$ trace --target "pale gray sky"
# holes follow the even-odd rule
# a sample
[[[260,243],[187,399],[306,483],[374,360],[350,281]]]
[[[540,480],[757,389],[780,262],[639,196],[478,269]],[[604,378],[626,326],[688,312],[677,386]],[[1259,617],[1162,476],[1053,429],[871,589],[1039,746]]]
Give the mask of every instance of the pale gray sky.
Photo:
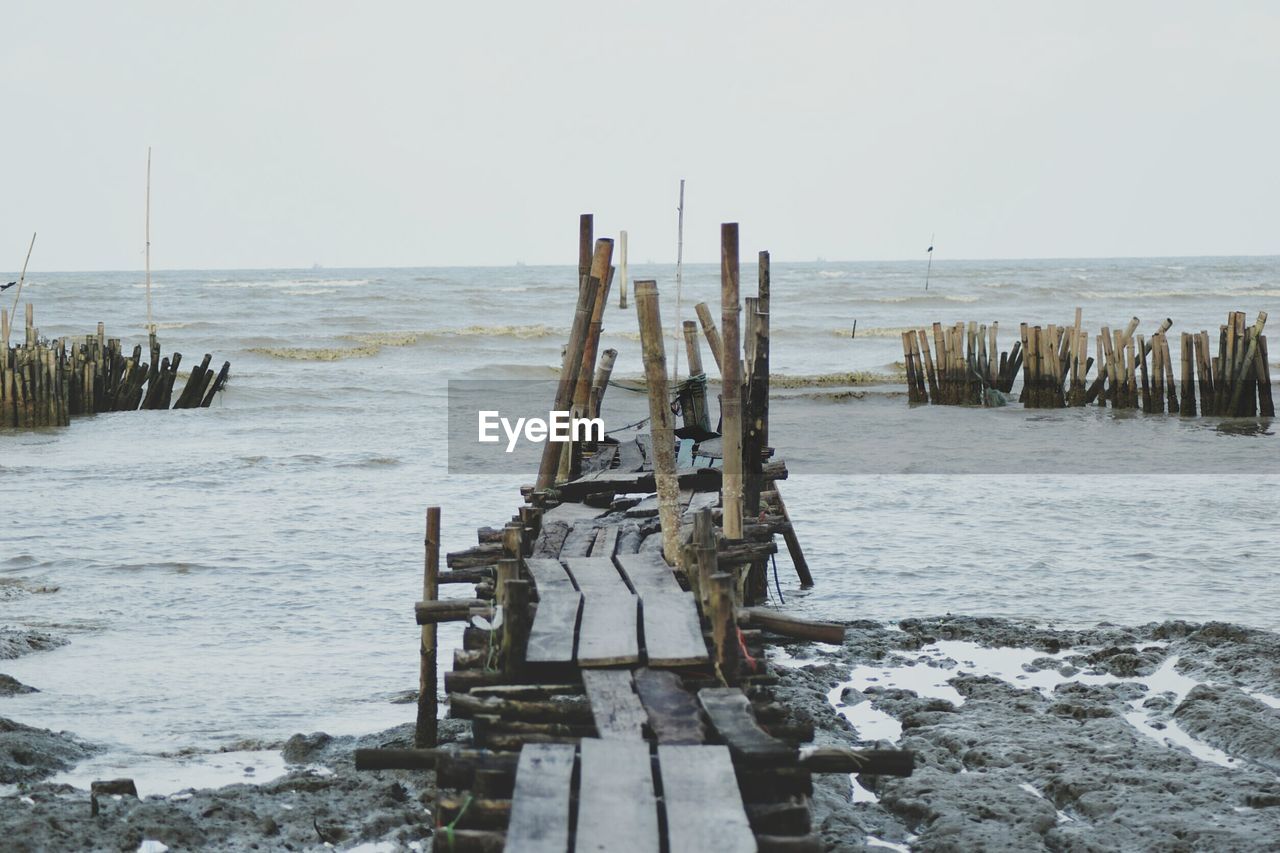
[[[2,12],[6,43],[0,55],[0,269],[19,266],[31,230],[39,230],[34,269],[128,269],[141,267],[145,151],[153,145],[153,263],[157,268],[573,263],[578,212],[594,211],[600,233],[628,228],[634,260],[674,261],[676,182],[688,178],[686,258],[716,260],[719,222],[740,220],[744,254],[769,247],[777,260],[919,258],[934,231],[940,258],[1278,253],[1275,209],[1280,199],[1280,4],[1151,2],[862,3],[858,2],[428,3],[424,2],[66,3],[9,1]]]

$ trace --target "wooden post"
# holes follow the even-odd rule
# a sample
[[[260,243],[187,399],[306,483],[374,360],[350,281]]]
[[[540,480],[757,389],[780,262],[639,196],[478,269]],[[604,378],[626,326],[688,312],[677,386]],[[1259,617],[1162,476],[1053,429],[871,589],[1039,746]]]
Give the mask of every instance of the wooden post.
[[[723,373],[722,356],[723,344],[718,330],[706,303],[698,303],[695,307],[695,311],[699,319],[713,357],[718,369]]]
[[[620,255],[619,266],[620,288],[620,299],[619,308],[624,309],[628,308],[628,255],[627,232],[622,229],[619,233],[619,251]]]
[[[571,406],[586,340],[587,330],[602,280],[600,276],[607,274],[608,258],[611,254],[611,241],[603,240],[597,242],[594,256],[588,273],[582,282],[568,345],[565,352],[554,404],[554,411],[568,411]],[[551,487],[558,470],[563,443],[547,441],[544,445],[535,489],[540,491]]]
[[[723,453],[722,486],[723,525],[725,537],[735,540],[742,538],[742,513],[743,479],[741,375],[739,325],[740,304],[739,300],[738,223],[724,223],[721,228],[721,319],[723,338],[720,366],[723,379],[722,400],[722,443]]]
[[[1275,417],[1275,410],[1271,383],[1270,366],[1268,362],[1267,341],[1265,334],[1258,337],[1258,353],[1256,367],[1258,371],[1259,395],[1259,415],[1266,417]]]
[[[752,336],[755,342],[746,400],[743,444],[744,450],[744,491],[743,510],[746,515],[754,517],[760,510],[760,495],[765,486],[762,470],[766,444],[766,429],[769,399],[769,339],[768,316],[760,311],[758,298],[749,301],[754,310],[748,313],[746,320],[752,330]]]
[[[1244,350],[1244,355],[1240,362],[1240,366],[1227,413],[1232,416],[1240,414],[1239,409],[1243,391],[1248,384],[1247,380],[1250,375],[1258,349],[1258,339],[1261,334],[1267,319],[1267,312],[1259,311],[1256,322],[1248,331],[1246,337],[1248,344],[1239,348]]]
[[[670,565],[677,565],[679,556],[679,487],[676,469],[674,433],[669,399],[664,346],[656,282],[649,280],[635,282],[635,298],[640,330],[649,406],[652,443],[654,452],[653,469],[657,488],[664,557]]]
[[[705,507],[695,513],[692,543],[695,549],[696,564],[688,567],[686,572],[703,615],[710,615],[710,577],[717,572],[716,561],[716,545],[714,525],[711,508]]]
[[[1184,331],[1181,335],[1181,355],[1182,400],[1180,412],[1181,416],[1195,416],[1196,410],[1192,357],[1193,347],[1190,334]]]
[[[697,332],[697,322],[691,321],[683,321],[682,328],[685,344],[690,376],[696,376],[703,373],[702,361]]]
[[[734,602],[734,577],[728,573],[718,572],[709,577],[709,593],[710,619],[715,650],[717,672],[724,683],[730,685],[737,683],[739,656],[737,624]]]
[[[602,327],[603,314],[606,307],[612,280],[613,269],[607,266],[601,289],[595,301],[587,333],[573,404],[575,415],[584,417],[589,410],[591,389],[595,375],[597,353]]]
[[[617,356],[617,350],[611,348],[603,351],[592,383],[590,417],[599,417],[601,410],[603,397],[606,391]]]
[[[420,673],[417,717],[414,742],[419,748],[436,746],[438,742],[437,721],[437,626],[433,623],[422,626],[420,645]],[[425,550],[423,601],[436,601],[438,596],[440,537],[440,507],[428,507],[426,517]]]
[[[504,583],[504,595],[501,654],[504,674],[511,678],[524,666],[532,618],[530,607],[530,582],[523,580],[511,580]]]

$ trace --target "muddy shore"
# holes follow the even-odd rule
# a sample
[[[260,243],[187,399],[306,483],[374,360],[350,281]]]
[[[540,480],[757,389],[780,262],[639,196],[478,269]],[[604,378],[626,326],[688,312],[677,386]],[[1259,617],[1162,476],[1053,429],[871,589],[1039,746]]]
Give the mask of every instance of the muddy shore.
[[[779,697],[800,721],[813,720],[819,744],[904,746],[917,752],[916,775],[906,779],[861,779],[840,775],[815,776],[814,827],[831,851],[906,849],[921,851],[1020,850],[1271,850],[1280,827],[1280,635],[1223,623],[1197,625],[1180,622],[1069,631],[1000,619],[946,616],[883,624],[851,622],[844,646],[785,645],[774,658],[782,680]],[[358,738],[301,733],[278,745],[290,768],[271,781],[147,797],[100,797],[100,815],[91,816],[88,792],[42,780],[96,752],[90,733],[54,733],[0,719],[0,832],[10,850],[137,850],[150,840],[174,850],[236,850],[431,849],[434,779],[432,773],[355,773],[351,753],[357,746],[407,746],[413,736],[409,725]],[[441,735],[450,742],[467,742],[467,724],[446,720]]]

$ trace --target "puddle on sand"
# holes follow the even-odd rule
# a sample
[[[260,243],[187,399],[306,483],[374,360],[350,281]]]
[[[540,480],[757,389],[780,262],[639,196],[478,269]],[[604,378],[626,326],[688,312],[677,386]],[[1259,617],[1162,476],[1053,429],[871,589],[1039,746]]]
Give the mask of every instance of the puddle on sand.
[[[285,773],[286,765],[280,751],[236,751],[175,757],[113,753],[81,763],[72,770],[53,777],[50,781],[88,790],[93,781],[121,778],[133,778],[140,797],[171,794],[188,789],[214,788],[237,783],[260,784],[276,779]]]

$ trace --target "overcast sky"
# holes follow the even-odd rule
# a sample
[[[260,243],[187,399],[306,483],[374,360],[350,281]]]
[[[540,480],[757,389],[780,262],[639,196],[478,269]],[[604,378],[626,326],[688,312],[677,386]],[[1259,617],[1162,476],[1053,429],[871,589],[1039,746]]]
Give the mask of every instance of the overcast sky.
[[[145,155],[153,145],[153,265],[158,268],[204,268],[574,263],[579,212],[596,212],[598,234],[628,229],[633,260],[674,261],[677,184],[687,178],[686,260],[716,261],[719,222],[741,221],[744,254],[769,247],[777,260],[920,258],[934,231],[939,258],[1277,254],[1280,189],[1280,3],[1083,2],[895,3],[822,2],[464,3],[454,2],[8,3],[3,10],[5,45],[0,54],[0,270],[19,267],[32,230],[40,231],[32,269],[134,269],[142,266]]]

